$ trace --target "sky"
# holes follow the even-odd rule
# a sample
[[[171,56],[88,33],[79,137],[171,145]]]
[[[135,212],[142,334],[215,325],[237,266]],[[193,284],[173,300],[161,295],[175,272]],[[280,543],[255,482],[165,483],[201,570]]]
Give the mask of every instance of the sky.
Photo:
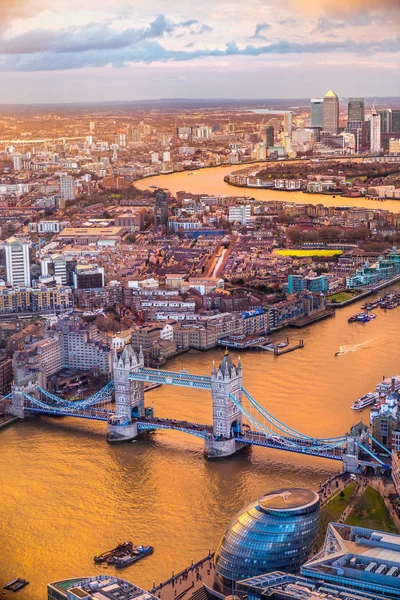
[[[340,96],[400,96],[400,0],[168,0],[42,0],[0,0],[0,103],[31,103],[121,101],[161,98],[298,98],[321,97],[331,88]]]

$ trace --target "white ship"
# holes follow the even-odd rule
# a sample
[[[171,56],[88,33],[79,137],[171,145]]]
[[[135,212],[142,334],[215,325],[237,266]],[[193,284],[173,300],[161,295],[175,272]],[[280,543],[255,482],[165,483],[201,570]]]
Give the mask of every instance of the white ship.
[[[364,395],[355,401],[351,407],[354,410],[360,410],[367,407],[372,405],[375,404],[379,397],[378,393],[374,392],[375,393],[368,393]]]

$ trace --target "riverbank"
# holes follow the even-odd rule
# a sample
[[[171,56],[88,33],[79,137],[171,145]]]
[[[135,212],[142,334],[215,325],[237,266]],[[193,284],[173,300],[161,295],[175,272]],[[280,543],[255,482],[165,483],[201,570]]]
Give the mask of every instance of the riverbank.
[[[136,180],[133,185],[141,190],[148,190],[150,186],[166,189],[173,195],[183,191],[196,195],[225,196],[232,196],[232,187],[224,181],[224,176],[244,169],[247,164],[246,165],[209,167],[200,169],[193,172],[193,176],[188,177],[188,171],[177,172],[166,175],[157,175]],[[386,200],[383,207],[379,200],[368,200],[362,199],[363,203],[359,203],[360,198],[356,198],[349,204],[348,199],[341,196],[317,194],[305,194],[301,192],[295,192],[281,191],[278,195],[275,190],[251,188],[251,197],[261,201],[284,201],[299,204],[321,204],[334,207],[339,206],[366,208],[386,209],[394,213],[400,212],[400,201]],[[255,164],[266,164],[258,162]]]
[[[365,289],[359,294],[340,303],[331,302],[327,302],[327,308],[342,308],[360,300],[373,294],[400,281],[400,275],[397,275],[389,280],[385,280],[374,286],[369,289]]]

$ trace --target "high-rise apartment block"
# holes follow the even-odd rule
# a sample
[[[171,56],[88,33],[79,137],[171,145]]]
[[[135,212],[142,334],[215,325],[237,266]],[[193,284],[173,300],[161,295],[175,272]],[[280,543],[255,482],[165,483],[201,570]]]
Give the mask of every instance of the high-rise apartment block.
[[[29,287],[31,282],[30,273],[29,243],[20,240],[14,237],[6,239],[4,246],[6,262],[6,272],[7,282],[12,286],[22,286]]]
[[[323,99],[311,99],[311,128],[323,128],[323,109],[324,103]]]
[[[73,176],[69,175],[66,173],[60,173],[60,194],[62,198],[66,201],[73,200],[75,196],[74,191],[74,180]]]
[[[370,149],[371,153],[375,154],[380,152],[381,148],[381,118],[374,108],[370,120]]]
[[[155,223],[157,227],[163,226],[167,228],[168,222],[168,197],[167,193],[162,190],[159,190],[156,195],[155,210]]]
[[[327,133],[336,135],[338,133],[339,125],[339,100],[337,95],[331,90],[324,96],[323,107],[323,130]]]

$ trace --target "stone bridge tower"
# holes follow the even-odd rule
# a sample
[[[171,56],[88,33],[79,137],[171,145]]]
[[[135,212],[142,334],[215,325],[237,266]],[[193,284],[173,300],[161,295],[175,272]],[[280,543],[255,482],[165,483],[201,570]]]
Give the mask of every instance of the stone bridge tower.
[[[228,351],[226,351],[221,364],[217,370],[213,364],[211,377],[213,420],[213,434],[212,439],[207,438],[205,441],[205,456],[208,458],[216,458],[228,456],[236,452],[246,444],[236,442],[235,435],[241,434],[242,418],[242,414],[239,408],[231,398],[232,395],[238,403],[242,404],[242,370],[240,358],[237,365],[233,363]]]
[[[129,441],[137,437],[137,426],[134,419],[143,417],[145,413],[144,402],[144,382],[131,380],[129,375],[144,366],[144,358],[142,348],[137,355],[131,345],[127,344],[119,357],[116,352],[113,357],[113,368],[115,395],[115,403],[116,415],[108,422],[107,439],[110,443],[115,443]]]

